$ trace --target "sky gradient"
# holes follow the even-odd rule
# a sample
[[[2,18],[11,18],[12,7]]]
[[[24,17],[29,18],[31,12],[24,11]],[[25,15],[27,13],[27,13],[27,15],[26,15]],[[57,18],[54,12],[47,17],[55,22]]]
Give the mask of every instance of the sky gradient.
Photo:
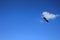
[[[60,17],[57,17],[57,18],[53,20],[49,20],[49,23],[44,22],[42,23],[39,21],[44,19],[41,18],[42,12],[46,11],[54,14],[59,14],[60,16],[60,1],[58,0],[0,0],[0,40],[60,40]]]

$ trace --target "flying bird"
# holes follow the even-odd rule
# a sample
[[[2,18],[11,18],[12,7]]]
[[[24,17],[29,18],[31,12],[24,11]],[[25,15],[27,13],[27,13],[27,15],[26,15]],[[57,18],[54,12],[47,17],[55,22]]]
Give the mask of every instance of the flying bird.
[[[49,22],[50,19],[54,19],[60,15],[50,13],[48,12],[44,12],[42,13],[43,19],[47,22]]]
[[[44,16],[43,19],[47,22],[49,22]]]

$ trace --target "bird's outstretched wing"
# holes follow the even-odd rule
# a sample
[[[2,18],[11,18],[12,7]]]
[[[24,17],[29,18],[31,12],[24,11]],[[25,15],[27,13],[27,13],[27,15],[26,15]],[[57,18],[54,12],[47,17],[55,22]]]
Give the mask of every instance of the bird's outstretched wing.
[[[43,19],[47,22],[49,22],[44,16]]]

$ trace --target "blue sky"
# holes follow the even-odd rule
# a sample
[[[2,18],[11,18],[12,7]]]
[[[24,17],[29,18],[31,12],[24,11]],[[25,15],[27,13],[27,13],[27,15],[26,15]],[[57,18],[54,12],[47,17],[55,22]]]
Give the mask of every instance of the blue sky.
[[[60,22],[60,17],[57,17],[57,18],[53,20],[48,20],[51,22],[47,23],[45,22],[41,23],[40,20],[44,20],[41,18],[42,12],[46,11],[54,14],[60,14],[60,1],[58,0],[0,0],[0,40],[60,40],[60,24],[59,20]]]

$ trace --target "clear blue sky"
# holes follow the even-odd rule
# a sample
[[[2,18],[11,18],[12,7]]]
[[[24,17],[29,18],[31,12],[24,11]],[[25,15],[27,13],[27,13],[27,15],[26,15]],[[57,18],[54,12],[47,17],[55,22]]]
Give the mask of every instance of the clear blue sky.
[[[58,0],[0,0],[0,40],[60,40],[60,17],[57,18],[53,20],[50,20],[50,23],[47,23],[43,22],[45,23],[40,23],[40,20],[42,20],[41,16],[42,14],[42,12],[47,11],[51,13],[58,14],[60,14],[60,1]]]

